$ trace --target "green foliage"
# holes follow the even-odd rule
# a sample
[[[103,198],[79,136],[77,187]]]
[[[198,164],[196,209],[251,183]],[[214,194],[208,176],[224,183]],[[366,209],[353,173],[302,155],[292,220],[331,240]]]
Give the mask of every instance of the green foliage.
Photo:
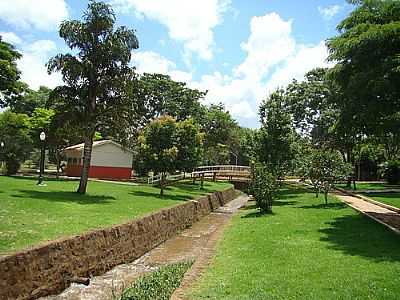
[[[236,122],[222,104],[214,105],[213,103],[208,109],[208,110],[199,122],[202,130],[205,134],[204,141],[204,163],[209,165],[220,164],[229,164],[230,159],[230,151],[234,152],[234,147],[237,143],[237,136],[235,131],[238,127]]]
[[[268,97],[268,99],[264,100],[260,107],[260,114],[262,126],[257,135],[257,154],[258,158],[269,170],[273,174],[278,177],[282,177],[291,167],[292,161],[294,157],[294,149],[293,145],[294,139],[294,130],[292,126],[291,117],[285,108],[284,95],[284,90],[277,90]]]
[[[4,142],[4,147],[1,147],[0,151],[0,160],[5,162],[6,166],[6,174],[9,175],[15,174],[18,170],[21,163],[27,159],[32,148],[32,142],[30,136],[29,117],[24,114],[17,114],[7,110],[7,111],[0,113],[0,142]]]
[[[308,177],[315,189],[316,195],[318,197],[319,192],[322,191],[324,192],[325,200],[325,204],[327,204],[328,196],[327,198],[328,192],[332,189],[334,183],[339,180],[343,180],[350,174],[351,170],[351,166],[343,161],[342,155],[337,151],[329,149],[317,149],[313,151],[309,160]]]
[[[172,264],[160,267],[159,269],[147,275],[144,275],[134,282],[133,286],[125,290],[119,300],[169,300],[174,290],[178,288],[183,277],[186,271],[189,269],[193,262],[180,262],[178,263]]]
[[[17,113],[23,113],[31,116],[36,108],[49,108],[49,97],[52,91],[52,90],[44,86],[40,86],[37,91],[30,89],[26,86],[23,94],[19,97],[13,101],[9,101],[9,105],[12,110]]]
[[[160,189],[160,194],[163,195],[166,173],[178,170],[184,170],[188,171],[197,166],[202,150],[202,134],[200,134],[198,126],[190,119],[185,121],[177,122],[175,118],[166,115],[150,122],[144,129],[138,138],[138,145],[135,150],[136,155],[134,161],[135,165],[135,169],[143,173],[150,171],[161,174]]]
[[[57,103],[57,111],[65,112],[64,119],[83,129],[83,138],[85,145],[85,153],[83,163],[82,174],[78,192],[85,193],[87,184],[94,134],[100,126],[127,128],[131,121],[135,119],[135,110],[132,110],[132,99],[130,99],[135,78],[134,69],[129,66],[132,50],[139,48],[135,31],[122,26],[115,29],[115,15],[110,5],[103,2],[90,1],[87,10],[83,16],[83,21],[71,20],[62,22],[59,30],[59,34],[74,53],[60,54],[52,58],[48,63],[48,72],[60,71],[62,75],[65,85],[55,88],[50,98]]]
[[[392,0],[382,1],[372,0],[354,1],[356,6],[349,16],[338,25],[339,35],[328,40],[327,45],[330,52],[329,60],[337,62],[330,75],[339,83],[344,94],[351,97],[336,98],[336,102],[352,121],[351,126],[356,126],[364,133],[382,133],[388,118],[400,111],[400,104],[398,100],[400,96],[400,74],[399,70],[400,64],[399,56],[400,34],[400,1]],[[397,121],[397,132],[400,125]]]
[[[14,46],[10,44],[3,41],[1,35],[0,36],[0,96],[0,107],[5,107],[9,105],[9,101],[11,101],[16,97],[22,92],[23,85],[18,81],[20,77],[20,72],[17,68],[16,61],[22,57],[20,53],[16,51]]]
[[[267,167],[260,164],[254,164],[251,169],[252,175],[252,179],[250,189],[250,191],[254,198],[258,207],[262,213],[268,213],[272,212],[272,207],[274,198],[275,198],[278,187],[277,179],[272,173],[268,171]]]
[[[400,160],[392,160],[394,161],[390,161],[385,165],[384,176],[386,180],[389,184],[399,184],[400,182]]]

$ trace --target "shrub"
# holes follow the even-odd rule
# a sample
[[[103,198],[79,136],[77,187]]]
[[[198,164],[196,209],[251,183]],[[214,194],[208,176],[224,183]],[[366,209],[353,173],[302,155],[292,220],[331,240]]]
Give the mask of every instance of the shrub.
[[[384,173],[384,177],[389,184],[396,184],[400,183],[400,160],[392,160],[394,161],[389,161],[385,167]]]
[[[189,269],[193,262],[181,262],[162,267],[155,271],[138,279],[132,286],[124,291],[120,299],[121,300],[169,300],[175,289],[179,287],[181,281],[186,271]]]
[[[272,206],[274,197],[275,198],[278,185],[276,177],[270,172],[269,172],[265,166],[258,164],[253,166],[252,167],[252,175],[251,192],[256,202],[257,207],[261,209],[259,210],[264,213],[268,212],[272,212]]]

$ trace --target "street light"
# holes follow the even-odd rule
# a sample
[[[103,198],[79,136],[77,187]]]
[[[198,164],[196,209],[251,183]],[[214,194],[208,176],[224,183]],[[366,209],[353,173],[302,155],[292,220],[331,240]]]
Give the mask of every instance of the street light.
[[[229,150],[229,152],[235,156],[235,160],[237,166],[238,164],[238,155],[235,153]]]
[[[45,142],[46,136],[45,132],[41,132],[40,134],[41,148],[40,168],[40,172],[37,185],[43,185],[44,178],[43,173],[44,175],[44,169],[45,151]]]

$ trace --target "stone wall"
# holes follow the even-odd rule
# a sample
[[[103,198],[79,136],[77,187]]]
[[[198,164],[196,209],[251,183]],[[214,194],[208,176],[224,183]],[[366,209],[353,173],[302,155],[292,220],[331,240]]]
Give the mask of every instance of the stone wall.
[[[202,217],[233,199],[236,191],[232,188],[221,192],[217,192],[146,216],[131,222],[103,229],[91,231],[75,237],[53,241],[39,247],[14,254],[0,259],[0,299],[35,299],[39,297],[58,293],[69,286],[77,278],[88,277],[102,274],[117,265],[133,261],[180,231],[190,226]]]

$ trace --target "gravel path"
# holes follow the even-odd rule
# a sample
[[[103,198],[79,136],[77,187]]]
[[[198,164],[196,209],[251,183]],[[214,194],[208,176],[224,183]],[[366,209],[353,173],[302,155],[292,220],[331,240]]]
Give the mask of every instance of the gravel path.
[[[380,223],[386,226],[400,235],[400,214],[396,212],[369,202],[353,196],[347,195],[341,192],[335,192],[335,195],[342,201],[346,203],[353,208],[358,211],[370,217]]]

